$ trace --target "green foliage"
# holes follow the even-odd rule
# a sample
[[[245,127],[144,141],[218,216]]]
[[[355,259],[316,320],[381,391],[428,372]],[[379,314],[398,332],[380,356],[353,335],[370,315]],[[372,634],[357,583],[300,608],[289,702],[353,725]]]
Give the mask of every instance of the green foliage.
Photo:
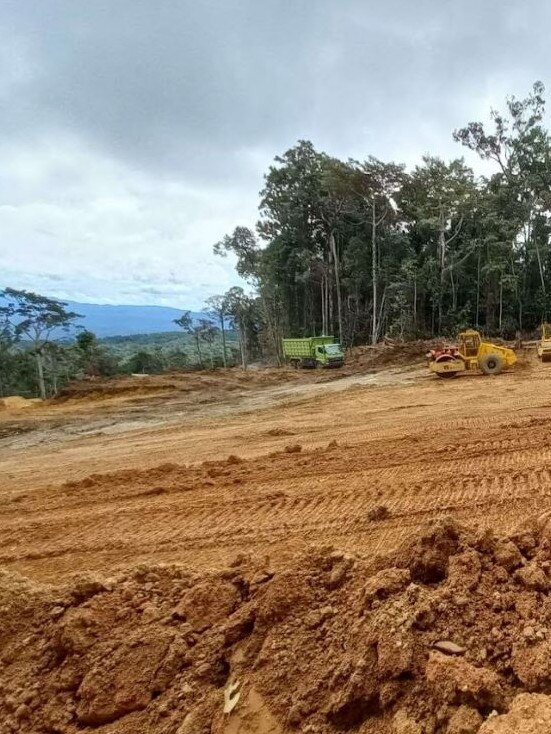
[[[40,398],[45,399],[49,393],[45,372],[45,359],[50,363],[51,393],[56,394],[58,383],[58,369],[63,360],[53,345],[54,332],[68,332],[79,314],[67,310],[64,303],[29,291],[7,288],[0,292],[0,321],[5,338],[10,338],[14,343],[25,341],[25,347],[34,357],[36,365],[36,382]]]
[[[310,141],[302,141],[275,160],[267,172],[259,204],[260,219],[256,227],[262,246],[248,229],[239,227],[214,247],[219,255],[231,250],[237,257],[237,272],[253,286],[258,297],[247,296],[252,308],[245,327],[238,314],[245,312],[234,304],[233,315],[239,334],[253,332],[259,348],[278,356],[280,337],[338,333],[345,344],[377,339],[385,333],[408,337],[452,333],[465,326],[478,326],[490,334],[513,334],[518,330],[532,330],[551,313],[551,140],[542,122],[545,103],[543,86],[539,81],[525,99],[510,98],[503,113],[492,111],[490,129],[476,121],[453,133],[456,140],[495,165],[495,174],[479,179],[460,157],[449,162],[428,155],[409,173],[403,166],[368,157],[362,162],[338,160],[316,150]]]

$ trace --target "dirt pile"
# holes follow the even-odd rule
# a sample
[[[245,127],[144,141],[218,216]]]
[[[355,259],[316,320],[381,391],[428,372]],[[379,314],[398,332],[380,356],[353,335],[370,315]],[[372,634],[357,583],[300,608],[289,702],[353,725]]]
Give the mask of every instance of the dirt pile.
[[[375,369],[394,366],[400,367],[422,363],[425,359],[426,354],[439,343],[435,340],[417,340],[406,342],[394,342],[389,340],[381,342],[376,345],[364,345],[351,348],[346,354],[346,366],[357,371],[362,371],[366,369]]]
[[[6,571],[0,579],[0,732],[69,734],[96,731],[106,734],[258,734],[358,732],[388,734],[492,734],[551,732],[551,674],[551,523],[546,516],[530,522],[508,538],[466,528],[446,519],[420,534],[389,557],[364,559],[329,548],[312,548],[288,568],[274,573],[268,560],[238,555],[228,569],[201,575],[177,565],[143,565],[112,578],[81,577],[57,587],[36,584]]]

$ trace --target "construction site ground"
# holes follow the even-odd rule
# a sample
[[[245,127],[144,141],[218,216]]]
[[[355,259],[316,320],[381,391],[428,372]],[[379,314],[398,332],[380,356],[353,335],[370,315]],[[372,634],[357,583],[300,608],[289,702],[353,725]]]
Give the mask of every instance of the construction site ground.
[[[528,358],[521,361],[516,371],[496,377],[468,376],[446,381],[430,375],[419,359],[370,366],[355,365],[344,371],[242,370],[159,377],[136,377],[108,383],[89,383],[60,400],[44,405],[13,403],[0,412],[0,564],[38,580],[58,580],[71,573],[89,570],[108,571],[140,562],[176,561],[204,569],[223,566],[240,552],[264,554],[278,567],[314,542],[331,543],[343,550],[371,554],[389,551],[421,525],[448,514],[505,532],[522,518],[549,506],[551,491],[551,369]]]
[[[13,396],[0,402],[0,734],[472,734],[551,734],[551,368],[523,354],[515,371],[495,377],[467,376],[445,381],[427,373],[420,344],[407,347],[357,350],[343,371],[297,371],[271,368],[83,381],[69,386],[57,400],[42,403]]]

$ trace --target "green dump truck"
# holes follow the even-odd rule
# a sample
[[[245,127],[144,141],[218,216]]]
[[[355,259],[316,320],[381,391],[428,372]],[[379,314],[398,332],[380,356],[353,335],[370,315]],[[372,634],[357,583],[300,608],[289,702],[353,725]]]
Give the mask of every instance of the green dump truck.
[[[312,337],[282,340],[283,348],[283,353],[285,360],[296,368],[300,367],[305,368],[328,367],[342,367],[344,360],[344,354],[341,347],[332,336],[321,336],[319,337]]]

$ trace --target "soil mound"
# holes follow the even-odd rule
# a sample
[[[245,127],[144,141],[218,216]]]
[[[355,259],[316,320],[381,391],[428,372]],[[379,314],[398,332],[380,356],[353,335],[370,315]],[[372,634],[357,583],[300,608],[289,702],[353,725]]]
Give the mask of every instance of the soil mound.
[[[8,396],[10,397],[0,398],[0,409],[9,409],[16,410],[25,409],[33,406],[37,401],[31,399],[27,399],[21,396]]]
[[[551,631],[551,522],[543,515],[506,538],[443,520],[414,538],[389,557],[369,559],[348,555],[333,548],[313,548],[284,570],[274,573],[268,560],[239,555],[229,568],[200,575],[178,565],[142,565],[112,578],[79,577],[57,587],[36,584],[13,573],[0,574],[0,720],[5,732],[73,734],[96,731],[105,734],[283,734],[288,732],[410,734],[501,734],[551,731]]]
[[[416,340],[405,342],[395,342],[391,340],[386,340],[375,345],[364,345],[351,348],[347,354],[346,366],[359,371],[370,368],[375,369],[394,366],[399,367],[423,363],[426,359],[426,354],[438,344],[435,340]]]

